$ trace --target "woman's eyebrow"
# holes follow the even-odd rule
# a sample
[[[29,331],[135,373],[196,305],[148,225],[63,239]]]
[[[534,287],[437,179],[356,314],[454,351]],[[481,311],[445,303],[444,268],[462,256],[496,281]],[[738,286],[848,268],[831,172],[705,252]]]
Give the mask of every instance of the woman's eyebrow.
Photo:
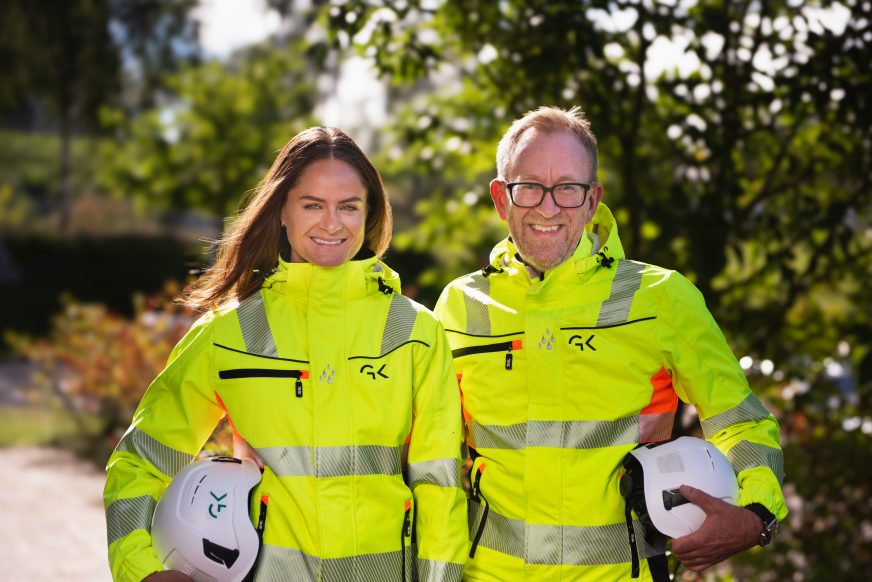
[[[299,199],[306,199],[324,203],[326,200],[314,196],[308,195],[302,195]],[[350,202],[358,201],[362,201],[362,198],[358,197],[353,197],[343,200],[339,201],[340,204]]]

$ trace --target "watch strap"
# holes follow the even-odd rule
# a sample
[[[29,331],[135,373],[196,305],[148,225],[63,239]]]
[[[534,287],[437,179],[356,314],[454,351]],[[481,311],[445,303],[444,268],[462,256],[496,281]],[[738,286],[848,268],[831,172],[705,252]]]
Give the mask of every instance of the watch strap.
[[[744,507],[759,516],[765,526],[768,528],[769,524],[777,517],[772,513],[763,505],[759,503],[752,503]]]
[[[761,546],[766,546],[771,543],[778,529],[778,519],[766,507],[759,503],[753,503],[744,507],[756,514],[763,521],[764,529],[760,535],[758,544]]]

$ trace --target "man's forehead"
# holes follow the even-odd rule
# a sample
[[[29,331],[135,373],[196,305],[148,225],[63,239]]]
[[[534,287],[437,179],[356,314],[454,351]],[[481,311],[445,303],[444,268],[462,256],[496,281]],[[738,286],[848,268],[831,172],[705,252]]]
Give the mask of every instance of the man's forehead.
[[[513,175],[519,172],[538,174],[549,169],[558,171],[562,170],[576,174],[580,172],[587,176],[591,165],[588,153],[578,137],[568,131],[548,133],[536,128],[530,128],[521,135],[512,151],[509,166]]]

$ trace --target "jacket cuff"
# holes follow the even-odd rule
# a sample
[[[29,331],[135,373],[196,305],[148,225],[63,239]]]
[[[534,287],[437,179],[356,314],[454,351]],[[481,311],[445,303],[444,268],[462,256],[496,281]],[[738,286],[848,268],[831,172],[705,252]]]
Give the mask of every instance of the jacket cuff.
[[[141,556],[134,559],[128,560],[127,563],[120,572],[117,582],[140,582],[148,576],[156,572],[160,572],[165,570],[160,560],[153,556]]]
[[[786,518],[788,512],[781,488],[775,483],[770,483],[753,474],[756,471],[768,470],[761,467],[750,469],[741,472],[738,479],[740,488],[739,497],[737,501],[738,506],[743,507],[755,503],[761,504],[781,522]]]

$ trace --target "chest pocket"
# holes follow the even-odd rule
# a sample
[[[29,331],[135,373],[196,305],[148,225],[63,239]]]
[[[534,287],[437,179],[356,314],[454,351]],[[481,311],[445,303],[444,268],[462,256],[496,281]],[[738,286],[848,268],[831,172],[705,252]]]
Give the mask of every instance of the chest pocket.
[[[224,380],[264,378],[286,378],[295,380],[295,391],[296,397],[303,398],[303,385],[302,380],[309,380],[309,374],[307,370],[292,370],[276,369],[254,368],[238,368],[219,371],[219,379]]]

